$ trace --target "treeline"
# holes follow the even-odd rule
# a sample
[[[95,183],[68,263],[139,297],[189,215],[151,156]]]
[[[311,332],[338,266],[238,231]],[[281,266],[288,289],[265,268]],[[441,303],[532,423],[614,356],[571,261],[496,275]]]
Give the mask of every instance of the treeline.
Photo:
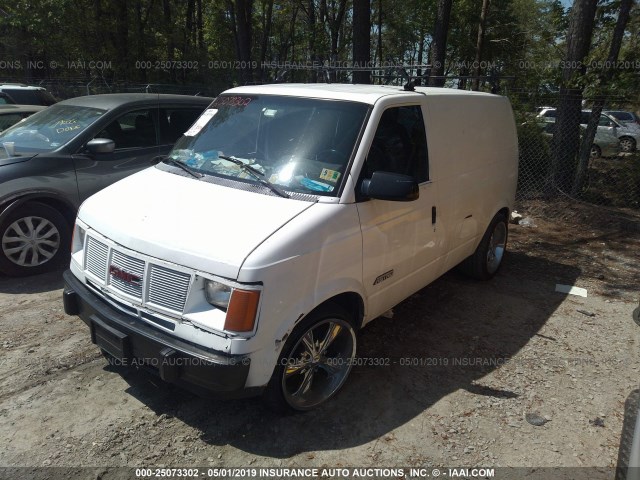
[[[233,84],[277,81],[314,81],[319,74],[299,67],[326,65],[345,67],[355,65],[431,64],[431,69],[414,68],[412,75],[430,74],[430,84],[482,90],[518,90],[536,93],[556,92],[565,82],[567,62],[574,62],[584,78],[581,84],[599,88],[622,1],[575,0],[574,11],[586,11],[593,21],[586,43],[588,51],[579,62],[566,56],[571,37],[582,33],[569,30],[571,13],[557,0],[81,0],[17,0],[0,8],[0,78],[30,81],[58,77],[114,82],[200,83],[223,89]],[[633,1],[611,78],[606,81],[608,92],[638,92],[640,64],[640,21]],[[385,82],[384,71],[348,73],[340,71],[332,74],[332,81]]]

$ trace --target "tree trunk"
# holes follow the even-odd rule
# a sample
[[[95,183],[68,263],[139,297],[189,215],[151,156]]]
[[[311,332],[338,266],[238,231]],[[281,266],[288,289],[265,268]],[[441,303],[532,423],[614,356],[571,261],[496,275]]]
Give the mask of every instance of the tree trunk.
[[[114,46],[123,66],[124,67],[119,68],[120,72],[125,78],[128,76],[129,54],[129,24],[127,0],[118,0],[117,5],[115,36]]]
[[[240,79],[242,84],[252,83],[253,79],[253,71],[251,67],[252,33],[253,0],[227,0],[227,8],[229,12],[236,51],[236,56],[241,64]]]
[[[584,134],[580,149],[578,169],[572,191],[572,195],[578,195],[585,186],[591,147],[593,143],[599,122],[600,116],[606,100],[604,95],[600,95],[596,98],[592,107],[592,111],[586,131]],[[634,0],[621,0],[619,14],[615,25],[605,68],[600,75],[600,91],[604,93],[604,90],[610,82],[614,73],[612,66],[617,62],[623,37],[630,15],[631,8]]]
[[[262,67],[266,59],[268,47],[269,47],[269,40],[271,33],[272,21],[272,17],[274,0],[266,0],[266,13],[263,3],[263,29],[261,42],[260,55],[260,79],[263,83],[266,77],[264,70]]]
[[[353,59],[355,66],[357,66],[369,68],[370,56],[370,33],[371,29],[370,18],[370,0],[353,0]],[[371,76],[370,71],[353,71],[353,83],[367,84],[371,83]]]
[[[338,8],[337,13],[334,9],[329,22],[331,41],[331,61],[334,62],[338,59],[339,54],[338,50],[340,43],[340,30],[344,20],[346,12],[347,0],[338,0]],[[331,72],[331,82],[335,82],[337,80],[335,72]]]
[[[437,7],[437,13],[432,44],[431,67],[429,86],[443,87],[445,82],[444,75],[444,65],[446,56],[447,38],[449,26],[449,22],[452,4],[452,0],[438,0]]]
[[[194,38],[194,34],[195,0],[187,0],[187,7],[185,17],[185,30],[183,38],[183,59],[187,60],[190,53],[192,44],[195,44]]]
[[[204,41],[203,18],[203,11],[202,0],[197,0],[196,9],[197,36],[197,47],[200,54],[205,50]]]
[[[576,157],[578,153],[580,144],[580,124],[582,93],[583,87],[579,85],[579,81],[586,71],[583,62],[589,52],[594,23],[597,0],[575,0],[572,8],[567,38],[567,49],[562,71],[562,83],[556,121],[556,127],[554,137],[554,159],[552,172],[553,178],[550,187],[553,191],[557,190],[568,193],[572,190],[576,169]]]
[[[491,0],[483,0],[483,1],[478,30],[474,70],[474,77],[472,90],[477,91],[479,90],[481,69],[480,67],[485,33],[486,22],[490,1]]]
[[[378,66],[381,67],[383,62],[382,53],[383,55],[382,46],[382,25],[383,11],[382,0],[378,0],[378,12],[377,25],[378,29],[377,36],[377,57],[379,64]]]

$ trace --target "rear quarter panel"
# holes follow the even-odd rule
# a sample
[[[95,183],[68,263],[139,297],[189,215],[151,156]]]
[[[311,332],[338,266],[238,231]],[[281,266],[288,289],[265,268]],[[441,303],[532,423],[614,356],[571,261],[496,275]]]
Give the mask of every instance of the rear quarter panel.
[[[428,95],[426,104],[427,118],[426,123],[430,166],[433,178],[439,182],[439,196],[438,207],[439,215],[448,219],[446,236],[447,240],[445,270],[454,266],[473,253],[493,216],[502,208],[513,209],[517,177],[518,148],[515,122],[509,101],[504,97],[489,95]]]

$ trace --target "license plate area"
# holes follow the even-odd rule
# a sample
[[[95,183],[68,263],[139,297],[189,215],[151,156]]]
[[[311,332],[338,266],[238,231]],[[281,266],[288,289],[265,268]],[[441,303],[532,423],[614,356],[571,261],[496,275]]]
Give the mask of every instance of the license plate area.
[[[91,341],[126,366],[131,356],[131,350],[127,335],[108,325],[97,316],[93,315],[90,317]]]

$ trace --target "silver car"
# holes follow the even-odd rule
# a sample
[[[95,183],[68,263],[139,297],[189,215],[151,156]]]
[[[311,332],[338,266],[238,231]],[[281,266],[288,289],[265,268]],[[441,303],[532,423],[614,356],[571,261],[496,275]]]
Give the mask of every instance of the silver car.
[[[636,128],[635,124],[627,124],[618,122],[613,116],[603,112],[600,116],[598,126],[598,132],[607,132],[612,134],[618,138],[620,142],[620,149],[624,152],[632,152],[636,150],[637,146],[640,142],[640,128]],[[537,115],[546,120],[551,120],[555,121],[556,113],[556,108],[544,107]],[[591,114],[591,110],[582,110],[580,121],[580,125],[587,126]]]
[[[593,143],[590,150],[590,158],[613,157],[618,155],[620,151],[620,143],[617,137],[608,130],[597,128]],[[555,132],[555,118],[545,118],[543,125],[543,133],[550,138]],[[585,127],[581,125],[581,135],[584,133]]]

